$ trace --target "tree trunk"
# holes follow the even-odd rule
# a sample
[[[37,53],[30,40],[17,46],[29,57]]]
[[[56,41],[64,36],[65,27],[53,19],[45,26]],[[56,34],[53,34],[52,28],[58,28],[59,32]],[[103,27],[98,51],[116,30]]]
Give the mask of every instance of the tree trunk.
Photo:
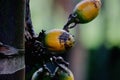
[[[23,37],[24,33],[24,14],[25,0],[0,0],[0,43],[1,41],[0,46],[0,80],[24,80],[24,66],[25,68],[24,59],[24,35]]]

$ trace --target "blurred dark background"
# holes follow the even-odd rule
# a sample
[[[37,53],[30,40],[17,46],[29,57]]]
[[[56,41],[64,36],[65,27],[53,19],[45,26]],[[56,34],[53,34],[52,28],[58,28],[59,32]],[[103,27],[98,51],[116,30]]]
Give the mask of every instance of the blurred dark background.
[[[71,30],[70,29],[70,33],[74,35],[76,40],[76,45],[69,53],[68,57],[66,57],[70,63],[70,68],[73,72],[75,77],[75,80],[120,80],[120,17],[120,10],[119,6],[120,0],[102,0],[102,7],[100,11],[100,14],[92,21],[86,24],[80,24],[75,28]],[[67,19],[70,13],[71,13],[75,6],[80,0],[31,0],[30,4],[32,20],[34,27],[35,31],[37,34],[43,29],[47,31],[52,29],[54,28],[58,28],[62,29],[64,25],[67,21]]]

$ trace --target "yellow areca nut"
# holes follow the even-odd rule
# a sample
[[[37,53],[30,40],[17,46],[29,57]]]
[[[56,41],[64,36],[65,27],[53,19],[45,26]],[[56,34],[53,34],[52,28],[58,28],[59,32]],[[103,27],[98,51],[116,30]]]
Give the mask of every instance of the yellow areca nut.
[[[56,75],[58,75],[57,78],[58,76],[59,80],[74,80],[74,76],[70,69],[66,68],[68,67],[62,66],[63,69],[60,69],[60,68],[56,71]]]
[[[64,51],[70,49],[74,44],[74,39],[72,35],[66,31],[61,29],[54,29],[52,30],[47,33],[46,32],[45,41],[45,45],[47,46],[48,50],[59,52],[57,51]]]
[[[101,1],[99,0],[84,0],[80,2],[76,5],[76,6],[74,10],[73,14],[76,14],[78,19],[79,19],[79,22],[82,23],[86,23],[92,21],[95,17],[96,19],[96,17],[98,14],[101,7]]]

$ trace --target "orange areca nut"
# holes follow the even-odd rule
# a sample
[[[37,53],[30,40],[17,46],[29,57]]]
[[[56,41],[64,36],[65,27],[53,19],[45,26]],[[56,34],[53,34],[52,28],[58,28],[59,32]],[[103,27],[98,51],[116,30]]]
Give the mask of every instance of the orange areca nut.
[[[72,35],[64,30],[60,29],[54,29],[52,30],[47,33],[46,32],[45,40],[45,44],[48,49],[48,50],[55,51],[65,51],[71,48],[74,44],[74,39]]]
[[[101,1],[99,0],[84,0],[80,2],[79,2],[76,6],[74,10],[73,14],[77,15],[77,19],[78,18],[80,23],[86,23],[92,21],[95,17],[96,19],[96,17],[98,14],[101,7]]]

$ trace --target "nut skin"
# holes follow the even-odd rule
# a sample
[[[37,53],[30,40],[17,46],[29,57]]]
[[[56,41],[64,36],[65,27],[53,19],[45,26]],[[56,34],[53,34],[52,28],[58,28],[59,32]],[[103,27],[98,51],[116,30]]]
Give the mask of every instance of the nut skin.
[[[79,23],[87,23],[91,21],[96,18],[99,13],[101,6],[101,1],[99,0],[84,0],[80,2],[76,5],[74,11],[73,9],[73,14],[78,16],[76,17],[79,19]]]
[[[74,80],[74,78],[73,74],[70,69],[69,69],[65,66],[63,65],[59,65],[62,67],[56,67],[56,69],[54,73],[56,74],[52,74],[51,71],[47,71],[49,70],[51,69],[47,69],[41,68],[34,73],[31,80]]]
[[[54,29],[52,30],[47,33],[46,32],[45,40],[45,44],[48,49],[48,50],[58,52],[62,52],[67,50],[71,48],[74,44],[74,39],[72,35],[66,31],[61,29]]]
[[[35,72],[34,73],[31,80],[51,80],[51,78],[50,73],[47,68],[41,68],[39,69]]]
[[[57,71],[55,76],[58,77],[59,80],[74,80],[74,78],[73,74],[70,69],[69,69],[63,65],[60,66],[63,68],[59,68]]]

